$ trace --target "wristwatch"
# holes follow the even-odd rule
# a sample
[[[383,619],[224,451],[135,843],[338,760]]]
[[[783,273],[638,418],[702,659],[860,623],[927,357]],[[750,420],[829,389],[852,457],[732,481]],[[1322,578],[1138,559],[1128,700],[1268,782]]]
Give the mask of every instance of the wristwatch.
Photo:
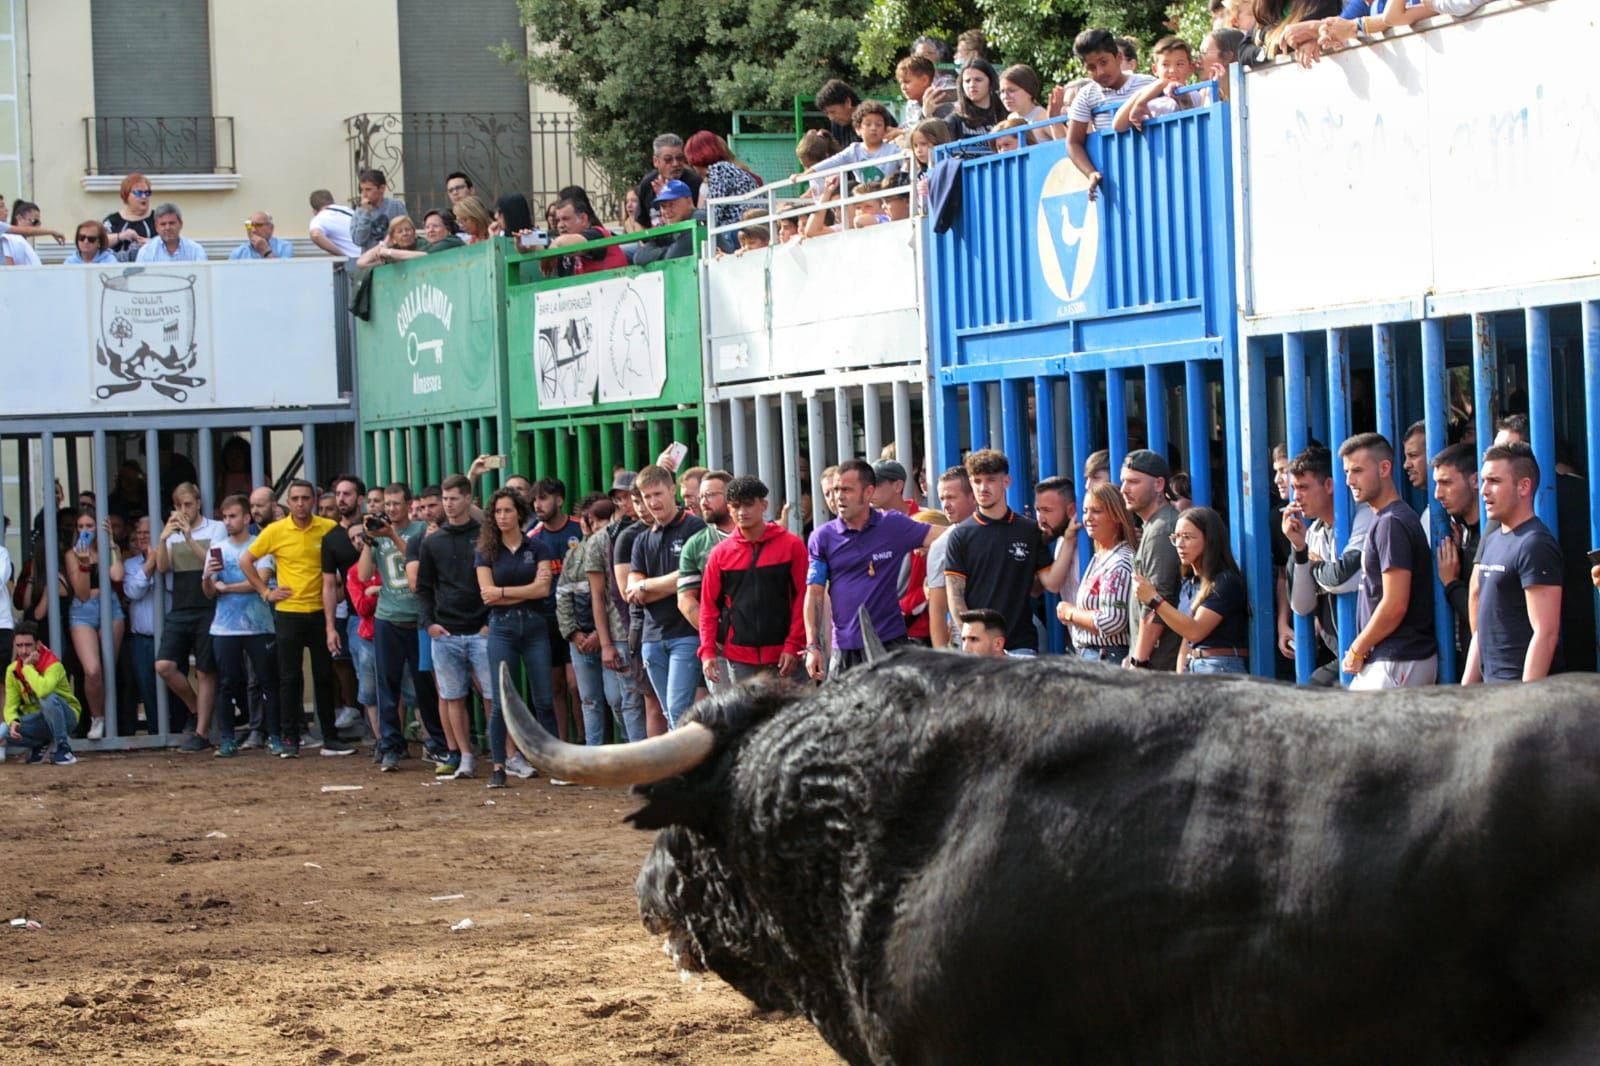
[[[1150,666],[1150,659],[1138,659],[1130,656],[1125,659],[1126,663],[1135,668],[1140,669],[1148,669]]]

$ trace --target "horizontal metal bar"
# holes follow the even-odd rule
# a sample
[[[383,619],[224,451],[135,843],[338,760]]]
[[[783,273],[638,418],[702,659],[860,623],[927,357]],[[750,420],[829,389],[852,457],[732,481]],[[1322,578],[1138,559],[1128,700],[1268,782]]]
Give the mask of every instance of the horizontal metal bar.
[[[921,383],[928,380],[928,375],[921,362],[882,366],[861,370],[835,372],[735,383],[708,387],[705,394],[708,403],[793,392],[805,397],[831,392],[834,388],[872,384]]]
[[[1395,301],[1278,313],[1242,318],[1241,331],[1244,336],[1273,336],[1286,333],[1309,332],[1356,327],[1390,322],[1413,321],[1426,317],[1424,296]]]
[[[1600,298],[1600,276],[1460,293],[1434,294],[1425,299],[1427,317],[1446,317],[1503,310],[1516,310],[1586,302]]]
[[[19,436],[51,432],[61,434],[87,434],[100,427],[111,433],[151,430],[183,430],[199,428],[237,428],[255,425],[277,427],[297,427],[308,423],[323,424],[356,424],[354,405],[348,407],[304,409],[235,409],[175,414],[131,414],[127,415],[93,414],[64,415],[49,419],[31,418],[0,418],[0,435]],[[375,423],[368,423],[373,428],[381,428]],[[392,424],[410,425],[409,421]]]

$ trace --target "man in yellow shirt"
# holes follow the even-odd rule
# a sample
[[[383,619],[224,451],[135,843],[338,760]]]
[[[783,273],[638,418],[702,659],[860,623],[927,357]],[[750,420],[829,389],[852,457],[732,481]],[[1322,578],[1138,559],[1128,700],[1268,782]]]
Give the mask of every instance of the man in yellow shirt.
[[[322,541],[336,523],[314,513],[317,489],[309,482],[298,478],[290,483],[286,499],[289,516],[267,525],[240,557],[240,567],[248,583],[273,607],[283,733],[281,758],[295,758],[299,755],[304,686],[302,659],[309,652],[317,718],[323,739],[321,751],[324,756],[351,755],[355,749],[339,741],[335,723],[333,665],[325,633],[332,620],[325,615],[322,593]],[[278,587],[270,590],[256,567],[256,559],[274,556]]]
[[[30,749],[28,763],[44,762],[44,747],[53,743],[52,763],[66,766],[77,761],[70,746],[70,734],[81,716],[81,709],[64,666],[38,639],[36,625],[25,620],[17,625],[14,636],[13,659],[4,674],[4,704],[5,736],[0,742],[0,753],[6,741],[15,742]]]

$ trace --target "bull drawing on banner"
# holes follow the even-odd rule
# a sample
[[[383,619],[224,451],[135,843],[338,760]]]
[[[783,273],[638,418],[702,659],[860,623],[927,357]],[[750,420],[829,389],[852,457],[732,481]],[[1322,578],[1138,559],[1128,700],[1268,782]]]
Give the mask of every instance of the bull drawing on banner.
[[[97,385],[94,395],[101,400],[137,390],[148,384],[154,391],[180,404],[188,401],[190,389],[205,385],[206,379],[192,374],[197,364],[195,276],[152,273],[136,266],[118,274],[102,273],[100,337],[96,345],[96,362],[118,380]]]
[[[869,664],[818,690],[773,681],[736,687],[697,704],[672,733],[639,743],[588,748],[558,742],[539,726],[502,673],[509,729],[530,761],[554,777],[604,786],[634,784],[646,800],[627,820],[659,833],[635,885],[643,920],[684,972],[714,971],[761,1008],[802,1012],[849,1063],[1278,1064],[1600,1063],[1600,677],[1569,674],[1516,688],[1435,689],[1376,694],[1300,689],[1247,677],[1156,675],[1067,659],[999,660],[912,649],[884,658],[869,637]]]

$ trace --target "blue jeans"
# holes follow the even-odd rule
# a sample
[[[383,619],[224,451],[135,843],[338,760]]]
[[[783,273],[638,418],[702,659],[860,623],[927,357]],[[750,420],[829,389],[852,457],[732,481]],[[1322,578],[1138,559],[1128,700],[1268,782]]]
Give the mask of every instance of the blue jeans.
[[[551,685],[551,655],[548,623],[541,611],[531,605],[491,610],[488,643],[488,656],[492,681],[493,705],[489,713],[488,728],[491,763],[502,766],[506,758],[506,731],[500,682],[501,664],[508,664],[514,682],[518,663],[523,666],[533,712],[540,725],[553,736],[557,734]]]
[[[1222,656],[1198,658],[1191,656],[1187,662],[1187,672],[1193,674],[1213,674],[1248,673],[1248,667],[1245,659],[1238,656]]]
[[[617,652],[625,666],[621,671],[604,668],[601,652],[583,653],[573,644],[571,652],[582,704],[586,744],[594,745],[603,744],[605,716],[607,707],[616,726],[614,736],[633,742],[646,739],[646,725],[642,697],[631,681],[631,676],[627,669],[628,652],[625,646],[617,646]]]
[[[1078,657],[1085,660],[1106,662],[1112,665],[1120,665],[1127,656],[1129,649],[1127,645],[1105,646],[1088,645],[1078,649],[1076,653]]]
[[[379,749],[381,753],[403,754],[406,750],[403,725],[399,716],[399,702],[404,690],[404,680],[408,669],[414,674],[418,671],[421,647],[418,628],[395,625],[383,619],[375,619],[373,642],[377,687],[376,700],[380,726]],[[439,748],[445,746],[443,736],[437,738]]]
[[[694,635],[660,641],[647,641],[642,644],[642,655],[648,675],[668,722],[669,729],[675,728],[678,720],[693,703],[695,692],[704,679],[698,656],[699,638]]]
[[[130,669],[139,703],[144,706],[148,733],[155,736],[159,731],[159,719],[157,699],[157,677],[154,666],[156,646],[154,637],[146,634],[129,633],[120,661]],[[130,737],[134,734],[137,721],[134,701],[129,700],[119,703],[119,736]]]
[[[375,706],[377,702],[376,689],[377,678],[375,660],[374,641],[364,640],[359,636],[360,617],[353,613],[347,621],[346,644],[357,680],[357,703],[363,708]]]
[[[471,679],[476,678],[480,692],[486,696],[492,692],[492,671],[487,655],[487,637],[476,632],[468,634],[449,634],[432,640],[435,681],[440,700],[459,700],[468,698],[471,692]]]
[[[20,734],[20,743],[33,750],[38,750],[52,743],[59,748],[70,748],[70,732],[77,719],[71,708],[61,696],[53,693],[40,700],[40,710],[19,717],[15,724]]]

